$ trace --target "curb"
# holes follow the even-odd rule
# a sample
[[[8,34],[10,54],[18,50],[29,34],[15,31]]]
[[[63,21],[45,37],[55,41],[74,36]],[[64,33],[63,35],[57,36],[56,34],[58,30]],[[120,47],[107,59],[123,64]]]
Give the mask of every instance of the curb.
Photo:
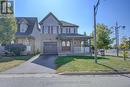
[[[126,74],[130,74],[130,72],[68,72],[66,73],[57,73],[60,75],[115,75]]]

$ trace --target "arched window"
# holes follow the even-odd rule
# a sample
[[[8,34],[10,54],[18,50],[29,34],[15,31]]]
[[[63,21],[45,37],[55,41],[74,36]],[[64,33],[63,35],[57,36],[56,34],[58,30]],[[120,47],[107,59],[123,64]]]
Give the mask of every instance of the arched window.
[[[22,22],[20,25],[20,32],[26,32],[26,31],[28,27],[28,25]]]
[[[81,41],[81,47],[84,47],[84,41]]]
[[[65,46],[65,41],[62,41],[62,46]]]
[[[66,46],[70,46],[70,41],[67,41],[67,42]]]

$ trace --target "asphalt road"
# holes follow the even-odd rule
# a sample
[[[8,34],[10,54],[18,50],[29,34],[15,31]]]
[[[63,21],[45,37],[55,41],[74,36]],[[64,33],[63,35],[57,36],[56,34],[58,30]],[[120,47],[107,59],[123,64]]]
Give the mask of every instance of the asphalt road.
[[[35,75],[31,74],[33,75],[23,75],[9,76],[11,75],[3,76],[1,74],[0,79],[0,87],[130,87],[130,75],[121,76],[119,75],[103,75],[105,76],[98,75],[100,76],[91,75],[87,76],[89,75],[73,76],[67,76],[51,75]]]

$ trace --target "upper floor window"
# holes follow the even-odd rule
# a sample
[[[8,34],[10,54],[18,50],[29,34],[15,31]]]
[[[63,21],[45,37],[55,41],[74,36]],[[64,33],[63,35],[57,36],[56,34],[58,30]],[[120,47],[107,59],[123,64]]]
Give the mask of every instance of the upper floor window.
[[[53,29],[53,33],[56,34],[57,34],[57,27],[54,27]]]
[[[22,22],[20,25],[20,32],[26,32],[26,31],[28,27],[28,25]]]
[[[57,27],[57,33],[60,34],[61,34],[61,29],[58,25]]]
[[[66,33],[70,33],[70,28],[66,28]]]
[[[74,33],[78,33],[78,32],[77,28],[74,28]]]
[[[71,28],[70,31],[70,33],[74,33],[74,28]]]
[[[48,26],[44,26],[43,28],[44,34],[48,34],[49,32],[49,27]]]
[[[62,28],[62,33],[65,33],[66,35],[66,29],[64,28]]]

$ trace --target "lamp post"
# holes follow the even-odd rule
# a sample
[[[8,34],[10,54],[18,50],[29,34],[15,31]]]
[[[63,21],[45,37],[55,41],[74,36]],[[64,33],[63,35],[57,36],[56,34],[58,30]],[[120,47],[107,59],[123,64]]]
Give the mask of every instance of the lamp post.
[[[119,29],[122,28],[124,29],[125,27],[126,26],[118,25],[118,22],[116,22],[116,25],[111,27],[111,28],[115,29],[115,33],[116,43],[116,55],[119,56]]]
[[[95,57],[94,55],[95,61],[96,64],[97,62],[97,50],[96,37],[96,17],[98,9],[99,3],[100,5],[100,0],[98,0],[96,4],[95,6],[94,4],[94,53]]]

